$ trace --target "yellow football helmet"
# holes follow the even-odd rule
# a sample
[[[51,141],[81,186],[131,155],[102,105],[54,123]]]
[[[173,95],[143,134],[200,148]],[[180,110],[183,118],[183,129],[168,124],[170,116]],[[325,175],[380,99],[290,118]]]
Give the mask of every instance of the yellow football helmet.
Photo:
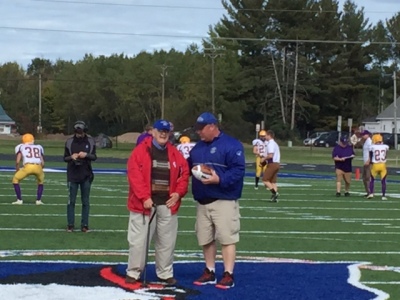
[[[22,137],[22,143],[25,144],[33,144],[34,142],[34,138],[32,134],[28,133],[26,135],[25,133]]]
[[[373,144],[374,144],[378,143],[383,142],[383,138],[382,135],[378,134],[375,134],[372,136],[372,140]]]
[[[181,144],[186,143],[190,143],[190,138],[186,136],[182,136],[179,140],[179,141]]]
[[[259,133],[260,138],[261,137],[265,137],[267,133],[266,132],[265,130],[261,130]]]

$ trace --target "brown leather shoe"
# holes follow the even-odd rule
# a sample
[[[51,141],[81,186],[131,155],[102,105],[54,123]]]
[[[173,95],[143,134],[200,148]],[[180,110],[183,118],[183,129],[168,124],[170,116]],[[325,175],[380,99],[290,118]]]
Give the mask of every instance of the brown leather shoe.
[[[134,278],[127,275],[126,274],[125,283],[134,284],[137,282],[138,282],[138,280]]]
[[[171,278],[163,279],[159,278],[160,281],[172,286],[177,284],[177,280],[173,277],[169,277]]]

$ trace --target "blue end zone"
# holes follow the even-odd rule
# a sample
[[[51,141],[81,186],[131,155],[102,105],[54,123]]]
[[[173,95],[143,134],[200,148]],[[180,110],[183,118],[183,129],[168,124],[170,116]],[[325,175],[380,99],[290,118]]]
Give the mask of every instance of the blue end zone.
[[[335,299],[357,300],[382,299],[386,294],[359,284],[357,273],[358,269],[350,263],[278,263],[256,262],[237,262],[235,269],[235,287],[228,290],[218,290],[213,285],[201,286],[196,286],[191,283],[202,274],[204,263],[196,262],[180,262],[174,264],[174,275],[180,283],[178,287],[187,290],[198,291],[194,293],[188,293],[184,299],[212,300],[217,299],[267,299],[271,300],[294,299],[298,300]],[[64,282],[62,274],[78,269],[77,274],[85,273],[84,280],[79,280],[79,286],[111,286],[106,280],[100,281],[98,274],[100,269],[109,265],[82,263],[30,262],[0,262],[0,293],[2,284],[10,283],[9,278],[13,278],[15,283],[41,283],[40,278],[51,278],[51,282],[46,279],[42,284],[69,284]],[[157,281],[154,265],[148,265],[147,282]],[[117,264],[116,273],[125,278],[126,264]],[[223,271],[222,263],[218,263],[216,271],[219,280]],[[356,283],[359,287],[349,284],[348,282]]]

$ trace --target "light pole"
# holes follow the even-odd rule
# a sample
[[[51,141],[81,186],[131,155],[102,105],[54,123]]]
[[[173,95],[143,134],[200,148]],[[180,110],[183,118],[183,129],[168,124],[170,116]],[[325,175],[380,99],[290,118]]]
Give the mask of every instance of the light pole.
[[[222,56],[224,54],[220,53],[217,53],[218,48],[217,50],[214,46],[213,48],[204,48],[204,51],[209,51],[209,53],[205,53],[205,55],[209,56],[211,58],[212,66],[211,74],[212,90],[212,113],[215,114],[215,60],[218,56]]]
[[[168,66],[164,64],[162,66],[161,64],[162,73],[160,74],[162,78],[162,93],[161,110],[161,119],[164,119],[165,105],[165,77],[167,76],[167,72],[166,71],[169,66]]]
[[[41,75],[39,72],[39,95],[38,93],[39,101],[39,107],[38,118],[38,122],[37,133],[41,133],[42,131],[42,97],[41,93],[42,91],[42,86],[41,88],[42,82]]]
[[[398,150],[398,139],[397,132],[398,134],[397,117],[397,82],[396,77],[397,75],[395,70],[393,73],[393,78],[394,90],[393,94],[394,108],[394,145],[396,150]]]

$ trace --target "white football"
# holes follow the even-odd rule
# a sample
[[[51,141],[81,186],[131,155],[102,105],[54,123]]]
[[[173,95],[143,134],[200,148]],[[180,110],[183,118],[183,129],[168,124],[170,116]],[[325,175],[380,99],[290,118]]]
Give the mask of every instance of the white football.
[[[194,166],[191,171],[192,171],[192,175],[198,180],[207,179],[211,176],[211,168],[203,164],[199,164],[199,165]]]

